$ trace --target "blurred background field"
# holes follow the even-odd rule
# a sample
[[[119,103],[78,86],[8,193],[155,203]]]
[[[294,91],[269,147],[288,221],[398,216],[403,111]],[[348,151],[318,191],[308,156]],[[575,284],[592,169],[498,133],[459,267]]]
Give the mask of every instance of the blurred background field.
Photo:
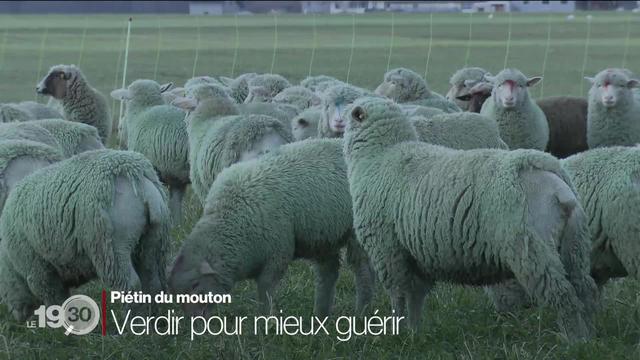
[[[533,97],[559,95],[585,95],[588,87],[581,76],[591,76],[606,67],[625,67],[638,72],[640,53],[640,15],[630,13],[580,12],[570,21],[565,14],[537,14],[499,13],[490,18],[485,14],[434,14],[298,15],[212,16],[137,15],[133,17],[126,83],[135,79],[149,78],[181,85],[192,75],[235,76],[247,72],[276,72],[295,82],[309,75],[327,74],[370,89],[380,83],[387,68],[405,66],[425,75],[432,89],[445,93],[451,73],[464,66],[480,66],[496,73],[506,65],[520,69],[529,76],[544,75],[543,86],[532,89]],[[0,306],[0,358],[27,359],[31,358],[186,359],[215,358],[225,359],[386,358],[640,359],[640,283],[632,280],[612,281],[604,290],[604,309],[598,316],[598,338],[588,343],[569,346],[557,334],[553,311],[534,309],[499,315],[492,309],[482,290],[443,284],[438,286],[428,299],[421,331],[414,335],[357,337],[343,344],[333,336],[301,337],[244,335],[221,337],[204,336],[191,342],[186,331],[181,336],[100,336],[98,332],[84,337],[65,336],[61,330],[28,329],[12,320],[4,307]],[[121,86],[126,15],[9,15],[0,15],[0,102],[35,99],[35,85],[53,64],[79,64],[90,82],[105,94]],[[309,318],[313,302],[313,275],[305,263],[297,263],[289,272],[278,295],[278,309]],[[242,283],[233,292],[233,304],[221,308],[223,316],[256,315],[253,283]],[[343,271],[338,285],[335,314],[352,315],[354,290],[350,271]],[[188,201],[187,220],[174,231],[174,252],[200,214],[196,201]],[[102,284],[95,282],[77,290],[98,299]],[[386,312],[390,305],[380,288],[373,308]],[[115,334],[115,324],[109,323],[109,334]]]

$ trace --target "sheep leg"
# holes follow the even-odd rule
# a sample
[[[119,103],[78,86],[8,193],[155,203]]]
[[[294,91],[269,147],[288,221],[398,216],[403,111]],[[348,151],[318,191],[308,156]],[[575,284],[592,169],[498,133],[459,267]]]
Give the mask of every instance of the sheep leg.
[[[515,280],[507,280],[505,282],[485,288],[485,291],[491,300],[497,312],[502,312],[502,313],[516,310],[520,307],[529,307],[533,305],[533,300],[528,295],[523,287]]]
[[[26,271],[23,273],[29,287],[35,298],[40,299],[46,306],[57,305],[61,305],[69,296],[69,291],[64,286],[63,280],[59,277],[55,269],[47,262],[37,256],[32,256],[29,263],[20,270]],[[14,259],[14,261],[23,261],[19,259]],[[31,250],[25,250],[25,252],[31,252]]]
[[[315,262],[313,267],[315,272],[315,293],[314,312],[315,316],[323,317],[329,316],[335,297],[335,288],[339,273],[339,268],[340,264],[338,254],[337,254]]]
[[[8,308],[10,312],[18,322],[24,322],[31,316],[36,308],[38,301],[31,292],[26,282],[15,270],[7,257],[2,254],[0,260],[0,299]]]
[[[561,329],[571,341],[580,340],[586,340],[590,338],[588,327],[582,316],[584,312],[584,305],[577,295],[575,289],[566,277],[566,272],[561,262],[554,245],[548,244],[533,232],[529,232],[519,241],[514,241],[511,251],[504,257],[518,281],[525,289],[528,295],[533,297],[538,304],[547,304],[558,311],[558,321]]]
[[[270,314],[274,304],[274,296],[278,285],[285,273],[288,261],[275,261],[265,266],[265,267],[257,278],[257,284],[258,300],[261,305],[261,310],[263,314]],[[278,265],[278,263],[284,263],[284,266]]]
[[[407,302],[407,314],[410,328],[416,331],[418,330],[423,307],[426,296],[433,285],[433,282],[422,279],[419,275],[414,275],[412,283],[412,288],[406,298]]]
[[[169,187],[170,198],[169,201],[169,206],[173,223],[174,225],[178,225],[182,218],[182,209],[183,199],[185,192],[186,188],[186,184],[171,184]]]
[[[366,254],[354,237],[351,237],[347,242],[347,260],[350,265],[355,277],[356,289],[356,311],[358,315],[363,315],[366,308],[369,305],[373,298],[375,289],[375,273],[374,273],[368,258]]]

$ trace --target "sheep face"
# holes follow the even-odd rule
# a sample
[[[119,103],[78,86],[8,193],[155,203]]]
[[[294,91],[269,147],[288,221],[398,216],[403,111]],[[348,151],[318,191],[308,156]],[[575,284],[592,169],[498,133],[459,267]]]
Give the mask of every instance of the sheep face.
[[[490,75],[486,70],[478,67],[468,67],[457,70],[452,76],[450,80],[451,87],[445,97],[448,100],[455,103],[464,111],[469,111],[469,102],[471,98],[470,91],[475,85],[484,80],[485,75]],[[465,101],[462,97],[468,98]]]
[[[384,146],[397,142],[401,138],[406,138],[412,140],[417,140],[417,136],[414,128],[398,104],[388,99],[372,97],[364,97],[357,100],[349,109],[348,124],[345,134],[345,154],[350,154],[359,149],[369,148],[370,149],[380,149]]]
[[[340,136],[344,133],[346,125],[346,120],[343,116],[343,112],[348,104],[342,99],[338,99],[334,102],[330,102],[326,103],[324,111],[327,122],[330,130],[336,134]]]
[[[62,99],[66,96],[68,87],[67,84],[72,80],[76,73],[66,66],[59,66],[51,69],[47,75],[43,78],[37,86],[36,91],[38,94],[49,95],[57,99]]]
[[[629,103],[633,101],[634,96],[633,89],[640,87],[640,81],[629,78],[628,73],[620,69],[608,69],[597,74],[595,78],[584,77],[593,84],[589,92],[590,101],[606,108],[612,108],[621,103]]]
[[[402,78],[398,76],[393,76],[386,79],[375,89],[375,94],[381,96],[389,98],[397,101],[401,98],[404,91],[405,85]]]
[[[513,109],[520,106],[529,100],[528,88],[538,83],[543,78],[539,77],[526,78],[520,71],[513,69],[505,69],[496,76],[494,77],[488,76],[484,77],[493,84],[493,89],[492,96],[497,105],[505,109]]]
[[[216,273],[208,262],[198,255],[188,256],[184,254],[180,254],[176,259],[170,272],[169,283],[168,281],[170,291],[175,294],[205,294],[210,292],[213,294],[226,294],[231,290],[226,287],[221,285],[219,281]],[[206,314],[208,309],[206,304],[182,304],[183,311],[188,315],[192,316]]]
[[[407,102],[429,97],[430,95],[426,82],[422,77],[413,71],[405,68],[398,68],[389,71],[385,74],[383,82],[376,88],[375,92],[377,95],[386,97],[400,103]]]
[[[474,86],[469,89],[466,94],[457,96],[456,99],[459,106],[462,102],[466,104],[464,107],[460,107],[465,111],[479,113],[485,101],[491,96],[492,90],[492,84],[484,82],[479,82]]]

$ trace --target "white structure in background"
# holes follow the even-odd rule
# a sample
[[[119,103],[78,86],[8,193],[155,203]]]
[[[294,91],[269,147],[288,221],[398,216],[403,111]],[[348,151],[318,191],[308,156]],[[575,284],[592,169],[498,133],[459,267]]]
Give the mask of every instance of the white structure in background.
[[[222,15],[228,13],[235,13],[239,10],[237,5],[235,1],[190,1],[189,4],[189,15]]]
[[[563,12],[570,13],[575,12],[576,8],[576,1],[511,1],[511,7],[513,11],[526,12]]]
[[[388,4],[387,10],[391,11],[408,12],[432,12],[436,13],[451,12],[459,12],[462,10],[462,6],[460,3],[452,2],[447,3],[441,2],[423,2],[407,1],[405,2],[401,1],[389,1]]]
[[[487,1],[485,2],[477,2],[472,4],[470,11],[473,12],[484,12],[488,13],[501,12],[507,12],[511,11],[511,7],[513,2],[509,1]]]

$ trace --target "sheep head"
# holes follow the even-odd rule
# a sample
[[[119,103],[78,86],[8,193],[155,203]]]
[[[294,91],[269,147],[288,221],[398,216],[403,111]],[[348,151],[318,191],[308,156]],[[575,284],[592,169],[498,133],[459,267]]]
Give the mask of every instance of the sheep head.
[[[504,69],[494,77],[486,74],[485,79],[491,83],[493,87],[492,94],[493,99],[499,107],[506,109],[513,109],[518,107],[530,100],[528,88],[535,85],[542,80],[542,77],[537,77],[527,78],[521,71],[514,69]]]
[[[613,108],[620,104],[628,104],[634,102],[634,89],[640,87],[640,80],[632,78],[632,73],[625,69],[610,68],[602,71],[594,77],[585,77],[591,84],[591,88],[589,92],[589,99],[591,103],[607,108]]]
[[[82,71],[75,65],[57,65],[50,68],[49,72],[44,77],[37,85],[36,90],[37,93],[43,95],[49,95],[57,99],[64,99],[67,95],[70,84],[74,83],[77,79],[83,79]]]
[[[413,71],[405,68],[398,68],[389,71],[385,74],[383,82],[375,89],[375,94],[389,98],[399,103],[403,103],[427,98],[431,96],[431,93],[425,80],[420,75]]]
[[[329,88],[322,94],[322,107],[323,115],[322,126],[329,130],[336,137],[342,137],[347,123],[345,115],[345,111],[349,105],[353,103],[355,100],[364,95],[359,89],[348,85],[338,85]]]

